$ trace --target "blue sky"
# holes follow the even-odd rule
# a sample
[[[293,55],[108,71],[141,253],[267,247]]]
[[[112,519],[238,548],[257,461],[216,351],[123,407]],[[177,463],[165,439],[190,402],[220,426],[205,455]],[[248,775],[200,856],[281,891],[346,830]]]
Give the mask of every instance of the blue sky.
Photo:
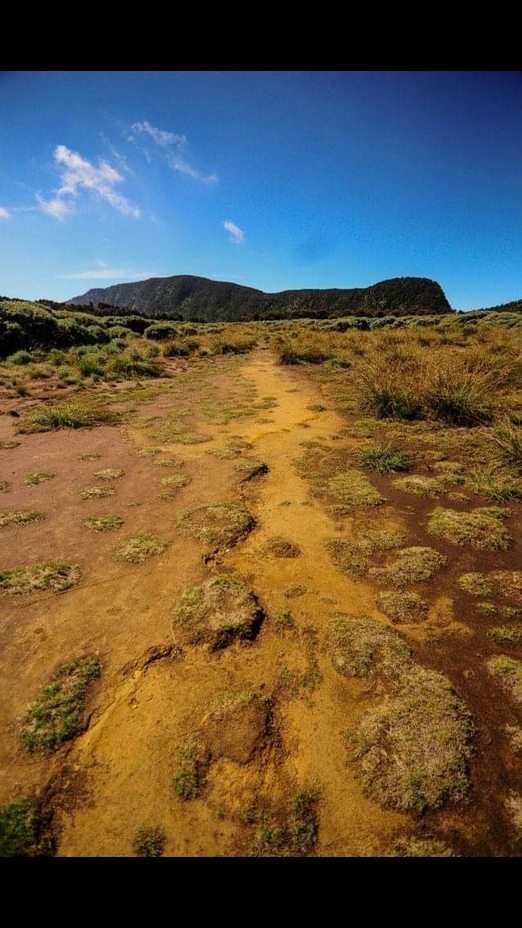
[[[423,276],[439,281],[454,309],[469,309],[522,299],[522,72],[508,71],[281,71],[163,71],[159,72],[3,71],[0,82],[0,295],[64,300],[89,289],[149,277],[189,274],[232,281],[268,291],[315,287],[363,287],[390,277]]]

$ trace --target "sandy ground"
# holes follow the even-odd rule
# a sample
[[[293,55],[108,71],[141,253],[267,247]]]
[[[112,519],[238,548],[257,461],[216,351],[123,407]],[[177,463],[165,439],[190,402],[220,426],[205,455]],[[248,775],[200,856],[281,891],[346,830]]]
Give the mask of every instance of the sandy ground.
[[[139,827],[161,827],[166,837],[164,856],[244,856],[255,852],[247,811],[256,804],[279,816],[300,790],[317,789],[319,824],[316,856],[382,856],[401,835],[441,838],[459,855],[517,856],[521,853],[505,803],[520,787],[520,768],[502,736],[506,724],[521,724],[511,703],[480,669],[487,654],[487,639],[470,619],[468,602],[456,590],[451,578],[472,567],[468,552],[456,554],[447,542],[436,546],[454,559],[432,596],[426,622],[403,629],[420,663],[446,673],[474,715],[477,728],[471,799],[420,817],[394,811],[366,798],[347,756],[346,739],[367,710],[383,697],[364,682],[338,675],[328,649],[329,628],[335,615],[372,616],[387,623],[376,602],[380,589],[364,579],[352,580],[335,567],[324,544],[331,538],[354,539],[370,520],[410,533],[410,544],[426,544],[421,528],[426,500],[416,500],[416,509],[397,494],[377,514],[370,509],[339,522],[296,465],[308,448],[349,452],[353,444],[327,390],[299,371],[278,366],[266,350],[247,357],[172,365],[172,376],[155,398],[134,404],[128,394],[118,407],[126,414],[121,426],[16,436],[20,446],[0,451],[1,479],[9,484],[0,497],[3,508],[42,510],[47,518],[31,525],[11,525],[0,530],[0,570],[59,559],[80,565],[81,581],[67,592],[1,596],[0,657],[0,803],[28,795],[41,796],[52,811],[59,857],[131,857],[133,836]],[[62,661],[89,654],[98,654],[103,672],[90,691],[83,733],[51,755],[27,755],[19,739],[19,719]],[[184,591],[218,575],[242,581],[253,591],[265,615],[257,638],[212,651],[206,644],[180,645],[172,617]],[[177,520],[185,510],[221,502],[241,504],[255,517],[254,531],[227,547],[196,540],[181,529]],[[205,775],[199,797],[186,801],[177,794],[173,781],[186,743],[206,744]],[[118,544],[138,532],[152,532],[167,544],[164,552],[138,565],[115,560]],[[216,724],[212,709],[217,696],[255,692],[262,714],[237,714]],[[115,532],[93,533],[83,523],[86,518],[111,513],[125,521]],[[83,488],[108,483],[115,493],[102,499],[81,499]],[[160,481],[179,472],[190,478],[185,486],[169,489]],[[13,439],[13,419],[0,416],[0,440]],[[108,468],[124,471],[118,480],[99,479],[93,474]],[[164,425],[175,420],[186,432],[169,439]],[[26,485],[27,474],[54,474],[35,486]],[[282,556],[281,540],[295,547],[290,558]],[[515,568],[518,548],[507,555],[506,565]],[[505,565],[500,554],[493,562],[496,569]],[[203,440],[184,443],[194,433]]]

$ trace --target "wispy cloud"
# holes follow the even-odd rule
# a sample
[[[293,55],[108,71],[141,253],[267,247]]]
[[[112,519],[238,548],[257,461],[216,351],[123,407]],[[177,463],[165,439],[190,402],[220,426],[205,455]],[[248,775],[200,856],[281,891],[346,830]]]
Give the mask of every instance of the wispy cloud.
[[[230,220],[226,220],[222,222],[224,227],[230,235],[230,240],[237,244],[243,243],[245,237],[245,233],[233,222]]]
[[[96,280],[119,279],[123,278],[128,279],[145,279],[152,276],[151,272],[146,271],[140,272],[133,272],[129,271],[124,268],[109,268],[103,265],[103,262],[99,262],[101,266],[95,269],[88,270],[65,274],[56,275],[56,279],[67,280]]]
[[[205,184],[211,184],[217,182],[219,176],[214,172],[207,174],[200,171],[191,164],[185,152],[188,144],[186,136],[175,133],[152,126],[148,121],[133,123],[132,132],[136,134],[128,136],[128,140],[137,144],[136,136],[146,140],[150,138],[161,151],[172,170]],[[152,156],[146,147],[139,146],[149,164],[152,160]]]
[[[106,161],[101,158],[97,167],[79,154],[59,144],[54,150],[54,160],[61,169],[61,186],[53,192],[57,195],[47,201],[37,194],[38,205],[42,211],[58,219],[62,220],[74,210],[73,201],[83,189],[107,203],[124,215],[139,218],[140,210],[134,206],[120,193],[115,189],[116,185],[122,183],[125,178]]]
[[[10,218],[10,215],[7,209],[0,207],[0,219],[6,220]]]
[[[177,145],[184,148],[188,142],[186,136],[159,129],[153,126],[147,121],[133,123],[132,131],[147,135],[151,137],[158,146],[163,147],[173,145]]]

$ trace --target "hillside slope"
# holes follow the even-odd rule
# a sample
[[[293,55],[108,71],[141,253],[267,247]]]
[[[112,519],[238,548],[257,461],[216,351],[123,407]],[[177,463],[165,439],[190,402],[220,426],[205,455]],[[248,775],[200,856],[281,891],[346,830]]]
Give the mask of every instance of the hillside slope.
[[[443,291],[438,283],[427,278],[407,277],[389,279],[365,288],[341,289],[305,289],[268,293],[233,283],[217,281],[191,275],[177,275],[164,278],[152,278],[142,281],[92,289],[67,301],[74,304],[104,304],[146,313],[152,317],[165,316],[194,321],[234,321],[239,319],[313,315],[330,316],[350,315],[421,314],[447,313],[452,311]]]

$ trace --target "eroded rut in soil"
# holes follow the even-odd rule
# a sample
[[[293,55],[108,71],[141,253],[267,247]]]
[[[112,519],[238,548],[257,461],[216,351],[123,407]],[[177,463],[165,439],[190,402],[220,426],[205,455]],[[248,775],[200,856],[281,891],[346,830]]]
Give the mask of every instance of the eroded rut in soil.
[[[53,813],[59,856],[131,856],[137,828],[160,829],[165,839],[164,856],[227,856],[256,855],[380,856],[407,845],[421,853],[469,853],[512,854],[517,851],[502,834],[489,847],[483,801],[477,822],[468,825],[469,814],[442,785],[440,808],[420,816],[426,788],[419,784],[419,808],[370,799],[353,758],[353,736],[368,713],[404,697],[403,667],[373,674],[339,672],[339,615],[370,622],[370,642],[360,660],[369,662],[397,644],[376,642],[373,622],[389,630],[391,624],[378,607],[378,588],[335,567],[327,543],[357,541],[369,529],[408,534],[407,513],[395,505],[350,510],[318,493],[303,462],[307,454],[350,455],[357,443],[345,435],[345,424],[318,388],[300,373],[276,365],[269,352],[259,351],[248,358],[173,368],[173,377],[160,395],[146,403],[122,404],[129,414],[126,426],[72,434],[25,436],[22,448],[11,451],[13,487],[29,469],[56,473],[31,499],[49,510],[47,524],[9,528],[1,567],[53,558],[76,560],[82,568],[81,584],[60,595],[46,593],[7,600],[0,661],[3,679],[12,680],[0,703],[6,737],[2,751],[2,802],[32,791],[46,796]],[[88,729],[52,756],[26,755],[19,743],[17,724],[26,706],[60,662],[85,653],[98,653],[103,673],[91,691]],[[426,626],[437,641],[452,634],[463,641],[468,634],[442,594],[431,599],[426,623],[402,630],[415,652],[402,658],[411,678],[426,648]],[[152,532],[166,547],[141,564],[114,559],[116,543],[140,532]],[[78,493],[95,469],[122,468],[114,498],[78,501]],[[115,532],[90,536],[79,516],[118,513],[126,524]],[[383,756],[395,746],[384,738],[379,748]]]

